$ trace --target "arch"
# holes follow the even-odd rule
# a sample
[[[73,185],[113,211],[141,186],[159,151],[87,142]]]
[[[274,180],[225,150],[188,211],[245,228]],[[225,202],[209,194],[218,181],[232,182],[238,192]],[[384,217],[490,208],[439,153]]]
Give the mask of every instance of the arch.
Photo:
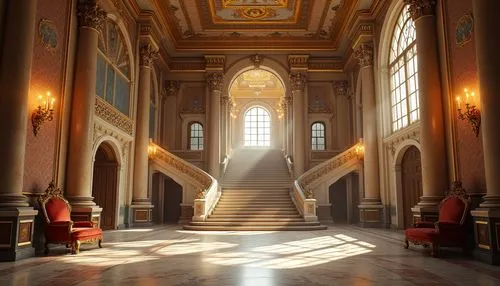
[[[382,123],[379,130],[382,130],[382,135],[386,136],[392,133],[391,119],[391,101],[389,61],[390,61],[390,45],[391,45],[394,28],[402,10],[405,5],[404,0],[393,0],[390,4],[386,14],[385,19],[382,25],[381,34],[377,58],[377,73],[376,88],[380,92],[376,93],[377,100],[380,104],[381,112],[378,112],[379,116],[378,121]]]
[[[233,83],[236,78],[241,74],[247,71],[255,68],[255,65],[251,62],[249,57],[247,56],[238,60],[228,67],[225,73],[223,90],[228,94]],[[288,78],[288,69],[279,62],[271,57],[266,56],[263,60],[263,64],[260,65],[259,68],[267,71],[272,73],[279,79],[283,86],[286,93],[291,90],[290,84]]]
[[[119,156],[115,151],[111,143],[104,141],[97,147],[94,157],[92,183],[92,195],[94,198],[96,204],[102,208],[100,223],[101,229],[112,229],[116,228],[119,217],[118,216],[120,180],[120,168],[117,160]]]
[[[265,108],[259,105],[254,105],[247,109],[244,113],[243,119],[244,123],[244,147],[270,147],[271,145],[272,125],[271,127],[272,121],[270,112]]]

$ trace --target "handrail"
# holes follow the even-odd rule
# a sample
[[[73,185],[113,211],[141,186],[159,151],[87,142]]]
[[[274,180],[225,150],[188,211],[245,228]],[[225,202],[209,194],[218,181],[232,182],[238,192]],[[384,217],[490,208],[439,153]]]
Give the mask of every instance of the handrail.
[[[197,189],[197,197],[194,201],[194,212],[193,221],[204,221],[213,210],[220,196],[219,187],[217,180],[209,174],[196,166],[178,157],[157,145],[151,142],[150,143],[148,149],[149,156],[151,160],[165,164],[168,168],[172,168],[182,177]]]
[[[330,173],[336,169],[347,164],[359,166],[359,162],[362,158],[364,149],[361,141],[345,151],[322,163],[317,165],[304,173],[294,182],[292,197],[299,211],[303,216],[306,221],[313,221],[317,220],[316,211],[316,199],[314,199],[313,187],[317,185],[330,177]]]

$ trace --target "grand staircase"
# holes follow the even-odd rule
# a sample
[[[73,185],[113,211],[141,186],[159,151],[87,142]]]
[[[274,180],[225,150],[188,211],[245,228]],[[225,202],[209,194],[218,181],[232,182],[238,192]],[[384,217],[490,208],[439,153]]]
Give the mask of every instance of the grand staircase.
[[[279,149],[240,149],[234,151],[233,156],[222,179],[222,194],[213,212],[205,221],[195,222],[185,225],[183,229],[194,230],[218,230],[222,231],[233,230],[317,230],[327,228],[316,222],[306,222],[297,210],[290,196],[289,191],[292,187],[293,181],[290,176],[284,159]]]

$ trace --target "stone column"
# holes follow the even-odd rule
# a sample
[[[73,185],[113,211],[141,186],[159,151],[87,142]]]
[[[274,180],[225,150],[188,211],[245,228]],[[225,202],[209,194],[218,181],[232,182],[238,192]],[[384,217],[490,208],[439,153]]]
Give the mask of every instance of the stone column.
[[[383,219],[383,207],[381,203],[380,196],[378,145],[377,138],[377,110],[375,96],[375,88],[373,58],[373,43],[359,43],[354,49],[354,57],[359,60],[360,67],[362,107],[363,120],[362,121],[362,127],[364,150],[363,174],[364,188],[364,197],[359,205],[360,213],[360,221],[361,225],[366,227],[381,226]]]
[[[500,35],[500,27],[498,23],[498,13],[500,6],[500,1],[473,0],[474,26],[479,85],[481,120],[481,128],[485,166],[485,172],[487,192],[483,202],[478,209],[471,212],[475,221],[474,225],[476,241],[476,248],[475,255],[483,260],[493,264],[500,264],[500,177],[497,172],[500,168],[500,117],[498,110],[500,103],[500,82],[498,78],[500,71],[500,39],[495,35]]]
[[[446,162],[445,137],[441,88],[436,19],[435,12],[435,0],[404,0],[409,6],[410,14],[415,23],[417,36],[416,43],[418,58],[418,80],[419,88],[421,152],[423,195],[417,205],[412,209],[417,220],[437,220],[438,205],[449,185]]]
[[[207,75],[207,83],[209,90],[210,105],[209,106],[209,119],[208,142],[208,146],[209,150],[208,155],[208,169],[210,174],[217,179],[219,178],[220,164],[220,109],[223,80],[223,76],[222,72],[215,72]]]
[[[336,114],[333,120],[332,125],[336,120],[337,132],[337,141],[335,146],[330,145],[329,149],[334,149],[334,146],[338,148],[343,149],[350,147],[349,144],[349,103],[350,99],[349,86],[347,81],[336,81],[333,85],[334,91],[337,101],[337,108]]]
[[[99,224],[101,209],[93,203],[92,191],[93,155],[92,151],[93,145],[94,120],[96,89],[96,77],[98,42],[98,36],[106,17],[106,13],[93,1],[85,1],[78,6],[79,28],[74,80],[73,95],[71,105],[71,118],[70,122],[66,186],[65,194],[72,207],[72,219],[77,220],[91,220]]]
[[[221,146],[220,148],[221,152],[220,157],[220,161],[223,162],[227,154],[227,140],[228,128],[227,130],[228,124],[228,111],[230,100],[227,94],[223,94],[221,97],[221,109],[220,138]]]
[[[0,175],[0,241],[4,244],[0,250],[0,261],[14,261],[25,256],[30,256],[34,254],[32,243],[33,237],[34,218],[38,212],[29,206],[27,198],[22,193],[25,156],[26,136],[29,129],[27,123],[31,110],[28,110],[29,104],[29,91],[35,30],[37,0],[20,0],[9,2],[5,8],[2,29],[3,40],[2,42],[0,68],[0,87],[2,91],[0,98],[0,131],[2,135],[0,142],[0,154],[2,161]]]
[[[148,197],[148,186],[149,160],[148,156],[149,132],[150,102],[151,77],[152,71],[152,62],[157,53],[157,48],[148,42],[141,43],[140,52],[139,91],[138,91],[137,109],[135,143],[133,183],[133,196],[131,208],[132,212],[131,222],[132,226],[145,225],[152,223],[152,209],[151,198]]]
[[[176,134],[177,124],[177,95],[180,88],[180,83],[177,81],[166,81],[165,83],[166,93],[165,108],[166,116],[165,114],[166,122],[166,145],[168,150],[174,150],[178,147],[175,146],[176,138],[179,136]],[[179,149],[184,149],[188,146],[183,146]]]
[[[306,134],[305,129],[305,121],[306,119],[304,103],[304,91],[306,84],[306,73],[294,72],[290,74],[290,82],[292,90],[293,108],[293,152],[294,174],[296,178],[303,174],[305,170],[305,160],[306,156],[305,151]]]
[[[293,99],[291,95],[286,95],[285,98],[286,106],[287,110],[286,115],[286,131],[285,135],[286,139],[286,145],[287,155],[292,156],[293,152]]]

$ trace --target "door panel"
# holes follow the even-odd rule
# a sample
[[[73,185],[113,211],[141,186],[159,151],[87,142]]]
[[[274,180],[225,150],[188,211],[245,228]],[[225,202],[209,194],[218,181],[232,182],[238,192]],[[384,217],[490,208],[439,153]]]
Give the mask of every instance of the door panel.
[[[422,186],[421,161],[420,151],[414,145],[407,150],[403,156],[401,167],[402,167],[402,182],[403,188],[402,192],[403,196],[404,220],[404,227],[405,229],[412,226],[413,220],[413,216],[411,208],[415,206],[418,202],[423,193]]]
[[[102,208],[101,219],[101,228],[106,230],[115,228],[116,207],[117,185],[117,179],[118,167],[117,162],[110,161],[103,152],[100,147],[97,152],[94,164],[93,184],[92,189],[92,195],[96,204]]]

